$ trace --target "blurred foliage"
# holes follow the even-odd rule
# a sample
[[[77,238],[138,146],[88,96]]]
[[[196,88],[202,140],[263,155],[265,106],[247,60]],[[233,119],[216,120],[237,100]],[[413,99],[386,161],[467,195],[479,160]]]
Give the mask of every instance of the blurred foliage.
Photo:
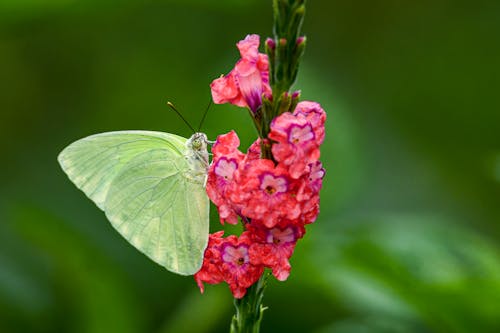
[[[295,251],[292,274],[286,283],[271,282],[265,297],[264,332],[500,332],[500,125],[500,43],[500,1],[316,1],[309,1],[304,27],[309,41],[297,84],[304,99],[318,100],[328,112],[327,137],[321,156],[328,171],[322,194],[322,213]],[[210,97],[208,84],[222,73],[228,72],[238,55],[234,44],[248,33],[271,34],[271,5],[269,1],[81,0],[5,0],[0,3],[0,148],[2,152],[0,196],[0,332],[226,332],[232,313],[232,298],[226,286],[209,286],[201,296],[193,280],[169,273],[130,247],[106,221],[104,215],[68,181],[56,162],[57,153],[67,144],[86,135],[110,130],[131,129],[159,130],[189,136],[189,129],[164,106],[171,99],[193,124],[197,124]],[[203,128],[210,138],[235,128],[245,149],[256,136],[245,111],[231,106],[212,106]],[[216,212],[212,211],[212,229],[218,229]]]

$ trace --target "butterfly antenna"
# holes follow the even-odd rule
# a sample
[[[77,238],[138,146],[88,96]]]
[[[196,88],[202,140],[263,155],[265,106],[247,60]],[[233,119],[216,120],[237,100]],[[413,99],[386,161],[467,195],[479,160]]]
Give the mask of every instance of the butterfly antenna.
[[[202,118],[198,127],[198,132],[200,131],[205,119],[209,109],[211,107],[212,103],[212,99],[210,98],[209,102],[204,113]]]
[[[188,127],[192,130],[193,134],[196,132],[192,126],[189,123],[175,107],[169,100],[167,103],[167,104],[172,110],[176,112],[179,117],[183,120]]]

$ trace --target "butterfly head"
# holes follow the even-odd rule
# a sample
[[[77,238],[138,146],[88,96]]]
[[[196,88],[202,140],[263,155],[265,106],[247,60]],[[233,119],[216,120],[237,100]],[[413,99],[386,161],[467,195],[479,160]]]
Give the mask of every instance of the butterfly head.
[[[194,150],[195,151],[205,151],[207,150],[207,146],[208,140],[206,134],[200,132],[196,132],[196,133],[192,135],[188,141],[188,146]]]

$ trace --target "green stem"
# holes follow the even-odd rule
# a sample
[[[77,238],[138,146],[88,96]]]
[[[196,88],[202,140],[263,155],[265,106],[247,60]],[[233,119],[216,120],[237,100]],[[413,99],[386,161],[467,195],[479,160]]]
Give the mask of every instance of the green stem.
[[[299,61],[303,53],[305,46],[305,40],[299,39],[303,20],[305,13],[305,0],[273,0],[274,20],[274,25],[273,29],[275,46],[273,55],[269,56],[270,62],[270,81],[273,92],[273,96],[277,98],[285,92],[288,92],[296,79]]]
[[[240,299],[234,299],[234,303],[236,310],[236,312],[231,322],[230,333],[259,333],[264,310],[266,309],[262,304],[263,296],[268,274],[264,273],[258,281],[258,282],[248,288],[245,296]]]
[[[263,115],[262,119],[267,119],[270,121],[277,116],[288,111],[292,112],[298,101],[298,96],[293,99],[289,91],[296,79],[300,60],[304,52],[306,41],[305,37],[301,36],[301,29],[303,20],[305,13],[305,0],[273,0],[274,21],[273,30],[274,35],[270,44],[266,44],[266,51],[269,61],[269,79],[273,94],[272,100],[267,103],[263,102],[262,111]],[[261,137],[266,138],[269,132],[269,124],[263,124],[261,127]]]

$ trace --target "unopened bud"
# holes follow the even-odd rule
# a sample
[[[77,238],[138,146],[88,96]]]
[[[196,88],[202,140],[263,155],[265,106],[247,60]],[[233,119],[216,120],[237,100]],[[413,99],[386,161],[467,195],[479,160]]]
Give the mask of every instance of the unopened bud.
[[[271,38],[267,38],[265,44],[266,42],[266,47],[270,50],[275,50],[276,46],[276,44],[275,40]]]
[[[273,101],[273,97],[272,93],[268,93],[264,92],[262,96],[263,98],[263,100],[267,100],[267,101],[271,102]]]
[[[279,102],[279,107],[278,114],[281,114],[285,112],[290,111],[290,107],[292,103],[292,100],[289,93],[288,92],[284,92],[281,96]]]
[[[294,110],[300,99],[301,91],[299,90],[295,91],[294,91],[291,96],[291,103],[289,109],[289,111],[293,113]]]
[[[303,4],[299,6],[295,11],[296,14],[302,16],[304,16],[305,12],[305,4]]]

